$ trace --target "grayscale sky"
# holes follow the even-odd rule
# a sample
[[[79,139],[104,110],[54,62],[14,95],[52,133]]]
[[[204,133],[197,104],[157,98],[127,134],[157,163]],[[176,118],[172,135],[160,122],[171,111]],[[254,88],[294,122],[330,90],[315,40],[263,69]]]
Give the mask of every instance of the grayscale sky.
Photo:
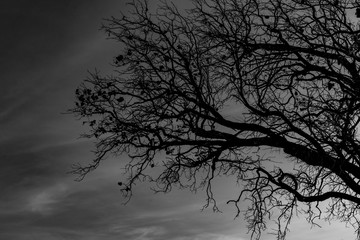
[[[211,209],[201,210],[205,202],[204,193],[192,194],[185,190],[181,191],[176,190],[168,195],[154,194],[148,189],[148,185],[138,185],[131,201],[125,206],[117,184],[121,176],[121,161],[126,160],[126,156],[106,160],[101,167],[81,182],[74,181],[75,176],[67,174],[72,163],[91,161],[93,156],[91,152],[93,142],[77,138],[86,129],[71,115],[61,114],[72,107],[76,88],[87,75],[88,70],[98,69],[105,74],[111,72],[112,58],[121,51],[121,46],[105,39],[105,35],[99,29],[103,18],[125,12],[127,7],[124,0],[108,0],[104,1],[84,0],[1,0],[0,5],[0,59],[1,63],[0,80],[0,190],[0,239],[9,240],[61,240],[65,239],[82,240],[116,240],[120,239],[135,240],[160,240],[164,239],[185,240],[245,240],[251,238],[246,232],[246,225],[241,217],[234,220],[236,209],[223,203],[225,199],[239,192],[237,186],[223,178],[217,184],[220,207],[223,213],[213,213]],[[308,239],[306,240],[324,239],[329,240],[354,239],[354,230],[340,223],[329,224],[320,222],[324,228],[311,227],[300,217],[294,219],[289,236],[290,240]],[[264,234],[264,240],[275,239],[276,236]],[[150,4],[155,8],[157,2],[150,0]]]

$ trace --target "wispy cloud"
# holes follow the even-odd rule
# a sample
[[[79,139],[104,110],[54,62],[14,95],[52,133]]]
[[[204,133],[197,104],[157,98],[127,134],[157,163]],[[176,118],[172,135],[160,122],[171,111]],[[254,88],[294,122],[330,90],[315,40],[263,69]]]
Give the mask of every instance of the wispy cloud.
[[[43,214],[45,215],[52,214],[53,212],[56,208],[56,204],[65,198],[68,188],[66,185],[62,184],[57,184],[49,188],[45,189],[40,192],[33,195],[29,197],[28,203],[26,207],[26,209],[32,212]]]
[[[199,234],[195,236],[187,237],[175,237],[174,240],[247,240],[244,238],[242,238],[237,235],[228,235],[222,234],[206,233],[202,233],[204,234]]]
[[[148,226],[150,227],[137,228],[127,233],[129,239],[140,240],[153,240],[161,238],[165,235],[166,231],[163,227],[157,226]]]

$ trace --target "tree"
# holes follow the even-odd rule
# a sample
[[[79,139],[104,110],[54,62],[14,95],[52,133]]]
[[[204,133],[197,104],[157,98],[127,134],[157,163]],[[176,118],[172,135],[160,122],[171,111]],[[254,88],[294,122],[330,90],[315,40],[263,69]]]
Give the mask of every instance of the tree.
[[[239,201],[245,200],[250,203],[245,215],[253,238],[257,239],[266,227],[266,220],[276,210],[278,214],[279,240],[284,238],[292,216],[298,211],[304,212],[311,224],[318,218],[339,219],[359,228],[357,216],[360,200],[360,140],[357,134],[360,108],[360,76],[359,29],[353,21],[359,5],[355,0],[266,0],[194,0],[191,10],[184,11],[164,1],[155,14],[149,10],[147,1],[133,1],[131,16],[114,17],[107,19],[103,29],[110,38],[121,43],[124,49],[114,60],[115,75],[104,77],[96,71],[76,90],[77,102],[71,112],[83,118],[90,127],[84,137],[97,139],[96,158],[89,166],[74,165],[73,172],[79,174],[80,179],[93,170],[109,155],[128,154],[132,160],[126,164],[126,181],[119,183],[125,195],[130,198],[135,182],[148,181],[156,183],[156,191],[168,192],[175,186],[192,190],[204,189],[208,196],[206,203],[216,208],[216,201],[212,189],[212,180],[221,175],[234,176],[242,188],[238,198],[229,200],[240,215]]]

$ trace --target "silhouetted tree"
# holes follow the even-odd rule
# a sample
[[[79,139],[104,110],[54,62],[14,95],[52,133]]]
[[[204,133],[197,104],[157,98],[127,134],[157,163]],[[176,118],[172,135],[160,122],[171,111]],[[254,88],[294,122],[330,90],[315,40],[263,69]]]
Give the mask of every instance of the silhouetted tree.
[[[175,186],[192,190],[203,189],[207,192],[207,204],[217,208],[212,189],[212,181],[220,175],[235,176],[241,188],[238,198],[229,200],[241,214],[240,201],[250,202],[244,214],[254,238],[258,238],[275,210],[279,227],[278,238],[284,238],[291,218],[298,211],[303,211],[312,224],[316,218],[337,219],[352,224],[357,230],[360,199],[360,143],[357,135],[360,107],[360,34],[355,17],[359,4],[351,0],[195,0],[191,9],[186,11],[164,1],[155,13],[148,10],[147,2],[133,1],[131,14],[107,19],[103,29],[109,37],[121,43],[124,50],[114,58],[115,75],[103,77],[96,71],[76,90],[77,102],[71,112],[85,119],[91,129],[83,136],[97,139],[95,160],[88,166],[75,165],[73,171],[82,178],[97,167],[108,155],[128,153],[132,160],[126,164],[126,181],[119,183],[126,196],[130,198],[133,185],[139,181],[156,182],[157,191],[169,192]]]

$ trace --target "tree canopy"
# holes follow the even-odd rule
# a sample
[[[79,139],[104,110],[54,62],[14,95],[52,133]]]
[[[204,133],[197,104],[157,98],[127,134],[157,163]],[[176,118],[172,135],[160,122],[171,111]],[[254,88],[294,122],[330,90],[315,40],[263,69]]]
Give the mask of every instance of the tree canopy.
[[[130,197],[135,183],[144,181],[155,182],[156,191],[169,192],[173,187],[188,188],[193,191],[203,189],[207,194],[206,204],[216,208],[216,198],[212,190],[212,182],[219,176],[233,176],[240,188],[238,197],[227,202],[234,205],[238,215],[244,213],[253,237],[258,239],[273,211],[278,212],[279,239],[284,238],[291,218],[298,210],[305,213],[309,222],[314,223],[316,218],[336,219],[352,224],[357,231],[359,221],[356,217],[360,202],[360,139],[358,135],[360,104],[360,31],[356,21],[359,4],[352,0],[193,0],[191,9],[183,10],[169,2],[163,1],[154,12],[147,1],[131,2],[131,12],[107,19],[102,28],[109,38],[119,42],[123,50],[114,56],[114,74],[104,76],[95,70],[76,91],[76,105],[70,112],[82,118],[90,129],[83,137],[96,139],[96,158],[87,166],[75,165],[73,170],[81,179],[100,164],[108,156],[128,154],[131,160],[126,163],[125,180],[119,184],[126,197]],[[249,202],[248,209],[241,209],[240,204],[243,200]]]

